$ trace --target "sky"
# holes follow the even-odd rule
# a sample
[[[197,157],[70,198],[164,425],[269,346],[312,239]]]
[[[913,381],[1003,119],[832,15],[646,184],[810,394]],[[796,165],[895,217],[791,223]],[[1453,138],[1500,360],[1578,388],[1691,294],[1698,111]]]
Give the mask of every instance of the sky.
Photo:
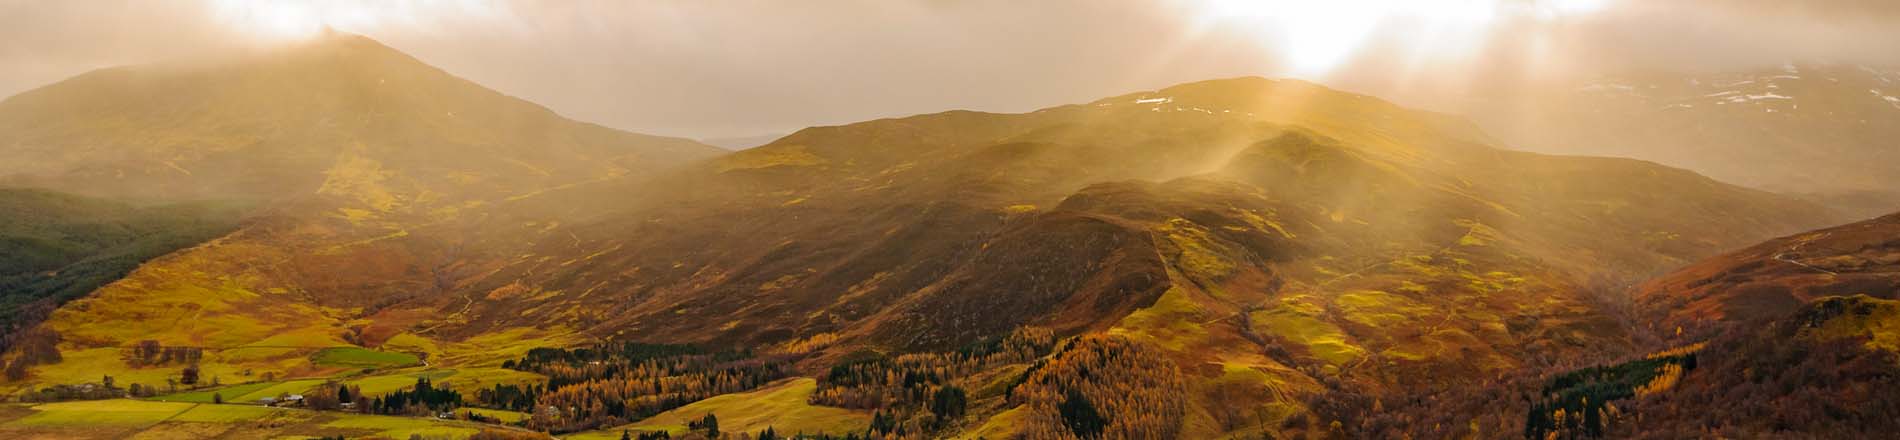
[[[329,28],[366,35],[479,84],[547,106],[568,117],[637,132],[703,138],[740,137],[787,133],[803,127],[959,109],[1018,112],[1193,81],[1247,75],[1300,78],[1401,101],[1430,100],[1500,83],[1646,70],[1699,71],[1745,69],[1796,61],[1900,65],[1900,0],[1084,0],[872,0],[524,1],[0,0],[0,96],[9,96],[97,68],[148,63],[286,44]]]

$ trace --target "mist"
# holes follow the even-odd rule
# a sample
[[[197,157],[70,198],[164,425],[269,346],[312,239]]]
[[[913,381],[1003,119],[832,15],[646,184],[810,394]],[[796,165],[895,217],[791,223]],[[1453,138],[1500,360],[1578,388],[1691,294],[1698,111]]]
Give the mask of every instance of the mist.
[[[1484,26],[1411,26],[1402,18],[1374,22],[1355,48],[1325,69],[1300,68],[1266,26],[1301,19],[1299,10],[1267,10],[1280,21],[1214,22],[1206,18],[1212,1],[942,1],[524,2],[446,1],[392,2],[168,2],[100,1],[53,3],[6,0],[0,4],[0,93],[4,97],[98,68],[199,56],[220,51],[282,44],[317,26],[364,34],[473,81],[550,107],[563,115],[631,131],[702,138],[726,138],[788,133],[802,127],[955,109],[1018,112],[1195,80],[1238,76],[1297,77],[1412,104],[1504,83],[1643,70],[1720,70],[1804,61],[1883,65],[1900,64],[1900,32],[1887,26],[1900,12],[1893,2],[1850,0],[1791,2],[1756,0],[1586,1],[1595,6],[1590,13],[1552,17],[1543,11],[1580,0],[1498,0]],[[1346,7],[1370,10],[1389,3],[1361,0]]]

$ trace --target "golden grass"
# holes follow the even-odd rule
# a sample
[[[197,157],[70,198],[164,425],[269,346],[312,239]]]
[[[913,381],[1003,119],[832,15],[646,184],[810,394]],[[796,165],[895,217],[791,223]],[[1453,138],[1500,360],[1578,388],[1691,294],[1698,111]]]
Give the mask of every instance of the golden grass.
[[[167,421],[186,422],[227,423],[241,421],[254,420],[290,410],[260,406],[221,404],[200,404],[173,417]]]
[[[409,438],[416,435],[426,437],[437,436],[460,438],[478,433],[480,429],[473,424],[404,417],[339,413],[335,419],[320,426],[324,427],[370,431],[379,436],[397,439]]]
[[[1296,301],[1292,297],[1274,306],[1254,312],[1250,317],[1258,332],[1277,337],[1293,345],[1305,348],[1310,356],[1325,362],[1332,367],[1339,367],[1362,358],[1366,353],[1363,348],[1349,341],[1347,335],[1336,326],[1318,318],[1322,310],[1317,305]]]
[[[961,440],[970,439],[1004,439],[1016,437],[1028,423],[1028,411],[1025,405],[1019,405],[991,416],[982,425],[959,434],[952,438]]]
[[[498,419],[505,423],[516,423],[527,419],[529,414],[520,412],[501,410],[482,408],[463,408],[455,411],[459,414],[462,413],[473,413],[482,416]]]
[[[1172,351],[1185,350],[1190,343],[1207,337],[1207,331],[1199,323],[1206,319],[1204,309],[1188,297],[1188,291],[1178,286],[1171,286],[1152,306],[1135,311],[1124,318],[1109,332],[1148,341]]]
[[[120,399],[50,403],[33,406],[34,414],[6,423],[15,426],[147,426],[164,421],[193,408],[197,404],[165,402],[155,402]]]
[[[224,396],[226,402],[237,403],[252,403],[267,397],[274,398],[280,394],[302,394],[326,381],[318,379],[309,379],[307,380],[296,380],[273,383],[273,384],[239,396]]]
[[[638,431],[664,430],[677,434],[684,432],[687,422],[710,413],[718,416],[722,432],[745,432],[756,434],[770,426],[778,433],[830,433],[837,434],[862,430],[869,426],[871,412],[810,405],[807,400],[816,389],[816,380],[809,378],[797,378],[780,381],[750,392],[720,395],[665,412],[633,424],[574,436],[569,439],[617,439],[623,429]]]
[[[220,396],[233,403],[239,403],[231,398],[250,394],[277,385],[277,382],[256,382],[251,383],[227,386],[214,389],[202,390],[158,396],[147,400],[170,402],[213,403]]]
[[[782,145],[745,150],[724,156],[719,161],[720,173],[737,170],[756,169],[784,166],[796,167],[822,165],[826,160],[810,151],[807,147],[800,145]]]

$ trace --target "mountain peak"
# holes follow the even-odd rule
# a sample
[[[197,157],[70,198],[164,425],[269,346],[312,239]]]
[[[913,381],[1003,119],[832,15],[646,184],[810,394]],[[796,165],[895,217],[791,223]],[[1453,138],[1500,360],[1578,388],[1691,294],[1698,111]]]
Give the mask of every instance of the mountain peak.
[[[308,41],[210,62],[141,66],[95,71],[0,101],[0,154],[19,159],[0,166],[0,181],[52,187],[92,195],[160,198],[220,198],[234,194],[270,198],[311,191],[336,181],[336,166],[372,167],[356,171],[408,178],[406,189],[378,188],[396,193],[470,191],[484,184],[504,192],[531,191],[576,179],[612,175],[713,155],[717,149],[687,140],[626,133],[566,119],[537,104],[503,94],[451,74],[365,36],[331,30]]]

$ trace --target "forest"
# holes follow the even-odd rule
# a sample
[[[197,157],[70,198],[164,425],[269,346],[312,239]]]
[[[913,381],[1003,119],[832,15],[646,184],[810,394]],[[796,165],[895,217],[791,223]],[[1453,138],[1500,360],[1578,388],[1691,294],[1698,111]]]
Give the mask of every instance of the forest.
[[[528,427],[554,432],[570,432],[629,423],[715,395],[746,391],[792,374],[789,356],[757,356],[750,351],[736,350],[710,352],[693,346],[623,342],[571,349],[536,348],[522,358],[504,363],[504,367],[548,376],[545,385],[501,385],[477,392],[477,403],[502,409],[532,411]]]

